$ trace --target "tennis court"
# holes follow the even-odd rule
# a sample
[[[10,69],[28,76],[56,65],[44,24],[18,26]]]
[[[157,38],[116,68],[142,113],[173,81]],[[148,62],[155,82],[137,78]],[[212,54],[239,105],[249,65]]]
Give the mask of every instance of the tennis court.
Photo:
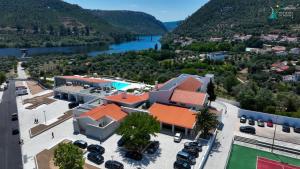
[[[276,161],[280,163],[285,163],[284,167],[288,167],[286,168],[277,168],[280,169],[300,169],[300,168],[287,168],[290,166],[300,166],[300,160],[298,159],[293,158],[276,154],[247,147],[234,144],[232,147],[232,149],[228,163],[226,168],[229,169],[278,169],[273,167],[272,166],[265,168],[258,168],[258,164],[259,165],[264,164],[268,162],[266,161],[257,162],[259,158],[264,158],[270,160]],[[272,165],[276,165],[273,161]],[[271,165],[270,162],[266,165],[270,164]]]
[[[266,158],[260,157],[258,157],[257,162],[257,169],[300,169],[300,167],[295,166],[286,164],[284,163],[278,162],[280,161],[270,160]]]

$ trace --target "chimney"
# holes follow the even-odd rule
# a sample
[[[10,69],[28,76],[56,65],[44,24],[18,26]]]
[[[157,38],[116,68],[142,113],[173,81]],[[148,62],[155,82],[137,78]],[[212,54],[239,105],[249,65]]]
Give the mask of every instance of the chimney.
[[[126,91],[122,93],[122,99],[127,99],[127,92]]]
[[[158,90],[158,81],[155,81],[155,90]]]

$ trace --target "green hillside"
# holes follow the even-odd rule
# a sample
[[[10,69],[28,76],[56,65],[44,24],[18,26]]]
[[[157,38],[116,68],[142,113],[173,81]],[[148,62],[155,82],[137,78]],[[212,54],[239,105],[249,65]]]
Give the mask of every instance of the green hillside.
[[[97,10],[93,11],[96,16],[98,16],[109,23],[117,27],[124,28],[129,31],[134,33],[141,34],[145,34],[147,35],[152,34],[157,35],[161,35],[167,32],[167,30],[162,22],[158,20],[154,17],[148,14],[142,12],[126,11],[110,11]]]
[[[236,33],[245,33],[256,34],[273,32],[292,33],[299,34],[300,30],[300,11],[299,0],[281,0],[277,2],[270,0],[211,0],[190,17],[186,20],[175,30],[175,34],[199,38],[203,37],[224,36],[231,36]],[[271,6],[277,13],[278,19],[274,20],[270,20],[269,17],[272,13]]]

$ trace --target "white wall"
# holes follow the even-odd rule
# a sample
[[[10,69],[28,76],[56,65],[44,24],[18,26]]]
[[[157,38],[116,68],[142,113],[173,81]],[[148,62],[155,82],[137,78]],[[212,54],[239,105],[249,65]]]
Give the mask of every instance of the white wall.
[[[103,140],[112,135],[119,126],[119,122],[113,121],[112,122],[107,125],[108,126],[102,127],[101,127],[93,125],[88,125],[87,127],[86,134],[89,138],[90,137],[100,140]]]
[[[295,127],[300,127],[300,120],[299,118],[295,118],[284,116],[270,114],[259,112],[247,110],[241,109],[239,109],[238,116],[239,117],[241,117],[243,115],[254,118],[255,120],[260,119],[262,119],[264,121],[272,120],[273,122],[281,125],[285,123],[289,124],[289,126]]]
[[[163,103],[167,103],[165,104],[169,103],[169,98],[170,98],[173,91],[174,90],[169,90],[171,91],[153,91],[149,92],[149,97],[150,103],[158,102]]]
[[[146,110],[133,108],[127,107],[121,107],[122,111],[123,111],[129,114],[132,113],[139,112],[148,113],[148,114],[150,113]]]

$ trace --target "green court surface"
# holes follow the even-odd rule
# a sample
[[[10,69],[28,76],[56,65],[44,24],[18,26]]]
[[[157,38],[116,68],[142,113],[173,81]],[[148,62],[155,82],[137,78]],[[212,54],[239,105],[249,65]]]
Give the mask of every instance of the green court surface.
[[[256,169],[256,165],[257,157],[263,157],[268,158],[268,159],[282,162],[287,163],[291,165],[300,166],[300,161],[299,159],[291,158],[289,157],[276,154],[251,148],[246,147],[234,144],[232,147],[232,149],[228,163],[226,168],[229,169]]]

